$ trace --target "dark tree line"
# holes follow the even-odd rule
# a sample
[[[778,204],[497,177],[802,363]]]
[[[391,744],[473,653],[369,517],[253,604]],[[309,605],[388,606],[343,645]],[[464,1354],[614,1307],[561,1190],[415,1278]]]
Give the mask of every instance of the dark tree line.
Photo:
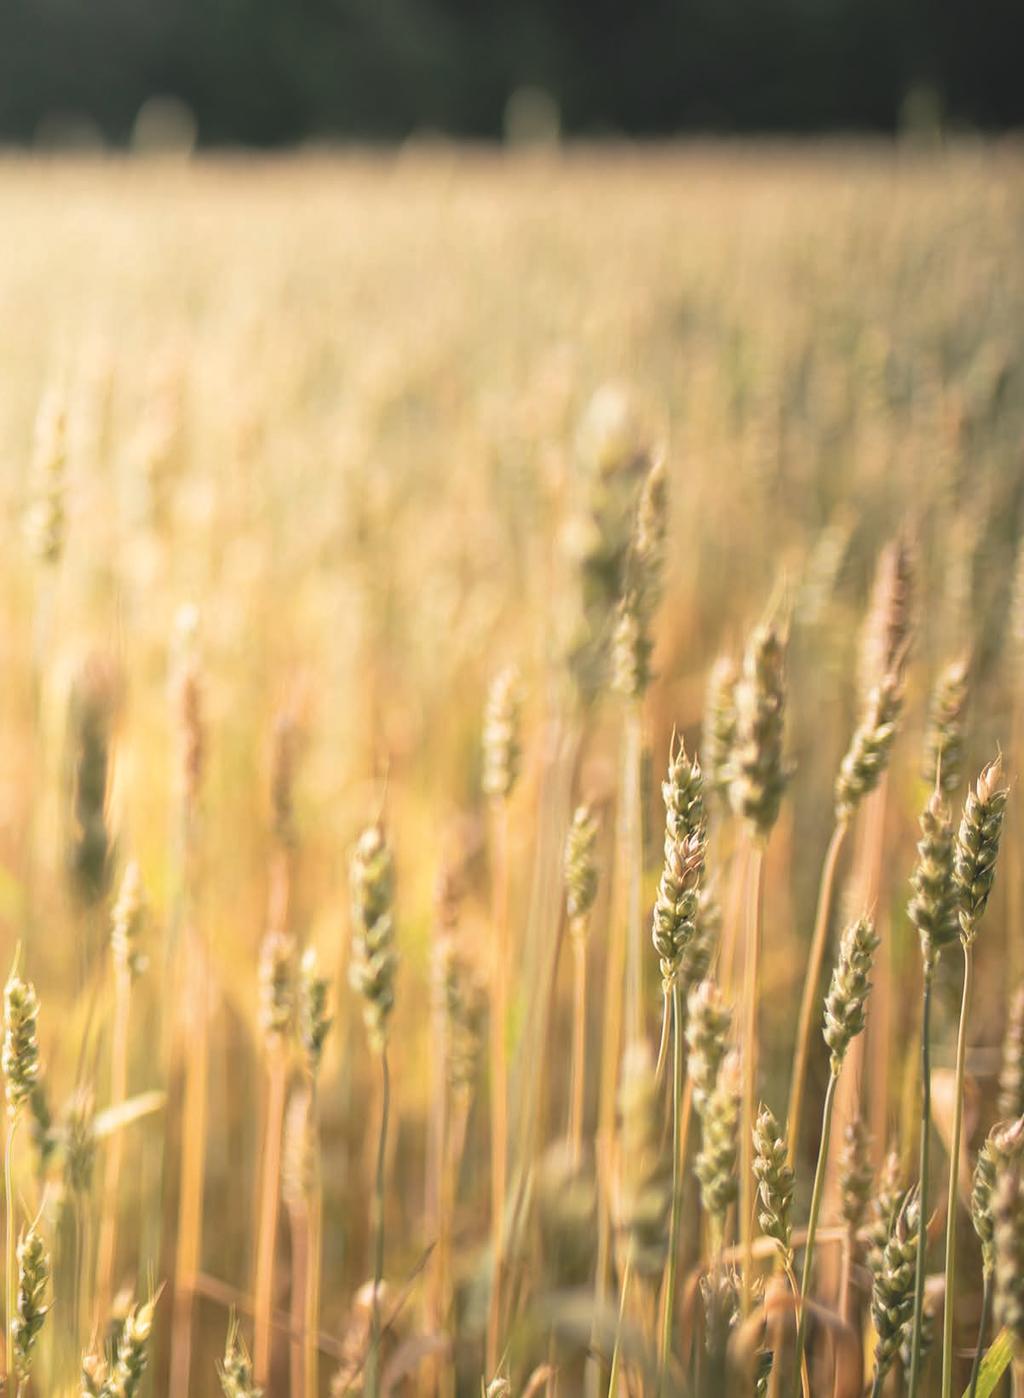
[[[553,94],[570,134],[896,129],[910,91],[928,89],[949,121],[991,129],[1024,122],[1024,9],[1019,0],[3,0],[0,4],[0,138],[29,141],[50,113],[86,115],[112,142],[126,139],[141,103],[155,93],[177,95],[194,110],[203,142],[280,143],[320,134],[388,139],[425,128],[477,138],[500,137],[507,95],[522,85],[538,85]]]

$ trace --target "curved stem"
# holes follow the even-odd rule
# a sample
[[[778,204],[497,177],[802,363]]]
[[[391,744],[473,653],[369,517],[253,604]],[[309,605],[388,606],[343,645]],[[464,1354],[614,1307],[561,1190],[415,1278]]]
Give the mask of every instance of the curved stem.
[[[975,1398],[977,1386],[984,1349],[984,1343],[989,1324],[992,1304],[992,1273],[990,1268],[985,1267],[983,1271],[983,1288],[982,1309],[975,1353],[972,1366],[969,1389],[969,1398]]]
[[[838,1071],[832,1070],[824,1102],[821,1135],[808,1222],[800,1294],[801,1301],[796,1344],[796,1362],[799,1382],[799,1372],[803,1363],[806,1338],[807,1301],[812,1273],[814,1248],[823,1195],[836,1089],[839,1079]]]
[[[885,1376],[885,1371],[876,1367],[872,1384],[871,1393],[871,1398],[881,1398]]]
[[[681,1209],[682,1181],[681,1137],[680,1122],[683,1077],[682,1066],[682,1046],[683,1032],[681,991],[676,981],[671,990],[673,1040],[673,1073],[672,1106],[673,1145],[672,1158],[672,1196],[661,1346],[659,1368],[659,1394],[664,1393],[672,1348],[679,1229]]]
[[[919,1196],[922,1222],[916,1261],[914,1304],[908,1398],[916,1398],[920,1381],[921,1359],[921,1337],[926,1267],[931,1105],[930,1044],[930,1013],[934,963],[926,957],[924,968],[921,1037],[921,1110],[920,1133]]]
[[[783,1270],[796,1303],[797,1319],[798,1326],[803,1309],[800,1288],[793,1269],[792,1261],[783,1257]],[[806,1356],[802,1356],[800,1367],[800,1375],[802,1390],[802,1398],[811,1398],[809,1379],[809,1374],[806,1362]]]
[[[371,1329],[370,1346],[366,1369],[366,1398],[379,1398],[381,1326],[380,1321],[380,1293],[383,1274],[384,1244],[384,1185],[386,1146],[390,1103],[390,1077],[386,1048],[381,1050],[382,1094],[381,1117],[373,1201],[373,1289],[371,1311]]]
[[[798,1155],[800,1126],[815,1012],[819,999],[819,990],[826,947],[835,879],[838,862],[850,823],[842,819],[835,825],[822,869],[816,916],[799,1016],[794,1063],[789,1096],[788,1129],[788,1161],[792,1167]]]
[[[962,1127],[967,1025],[973,977],[973,950],[970,943],[963,941],[964,972],[962,997],[957,1042],[954,1094],[954,1110],[950,1146],[949,1181],[947,1211],[944,1306],[943,1313],[942,1398],[952,1398],[953,1372],[953,1326],[955,1294],[958,1184]]]
[[[764,849],[759,843],[752,851],[751,894],[745,980],[745,1049],[743,1057],[743,1094],[741,1124],[740,1231],[742,1246],[742,1313],[745,1317],[750,1312],[753,1277],[753,1219],[754,1211],[753,1188],[753,1130],[756,1111],[757,1053],[757,1014],[761,933],[763,901]]]

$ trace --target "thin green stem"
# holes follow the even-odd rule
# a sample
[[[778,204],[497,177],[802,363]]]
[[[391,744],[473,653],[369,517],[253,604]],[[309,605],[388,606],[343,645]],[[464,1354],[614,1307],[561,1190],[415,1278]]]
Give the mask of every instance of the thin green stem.
[[[671,990],[673,1045],[672,1124],[673,1134],[672,1171],[672,1197],[668,1254],[666,1268],[664,1307],[659,1373],[659,1395],[664,1393],[671,1356],[675,1302],[678,1244],[682,1196],[681,1124],[680,1119],[683,1086],[682,1053],[683,1027],[681,989],[676,981]]]
[[[955,1298],[958,1183],[962,1127],[967,1025],[973,978],[973,947],[966,939],[963,944],[964,969],[963,988],[957,1042],[954,1095],[954,1110],[950,1146],[949,1182],[947,1208],[944,1306],[943,1312],[942,1398],[952,1398],[953,1376],[953,1329]]]
[[[849,828],[849,821],[841,820],[835,826],[822,868],[815,922],[799,1016],[794,1063],[789,1096],[788,1127],[788,1160],[791,1167],[798,1156],[802,1110],[816,1007],[819,1002],[819,992],[831,913],[832,897],[839,857]]]
[[[991,1312],[993,1287],[992,1282],[992,1270],[986,1266],[983,1271],[983,1287],[982,1308],[976,1347],[972,1366],[969,1389],[969,1398],[975,1398],[977,1386],[984,1349],[985,1336],[988,1330]]]
[[[390,1078],[386,1047],[381,1052],[382,1090],[381,1119],[377,1158],[373,1208],[373,1289],[371,1309],[371,1336],[366,1372],[366,1398],[379,1398],[381,1329],[380,1322],[380,1292],[383,1275],[384,1247],[384,1186],[386,1143],[390,1103]]]
[[[812,1274],[814,1249],[820,1212],[823,1198],[835,1095],[839,1077],[838,1071],[832,1069],[824,1102],[821,1137],[815,1173],[805,1245],[805,1250],[800,1293],[800,1304],[795,1356],[796,1382],[795,1393],[800,1393],[801,1375],[806,1339],[807,1302]]]
[[[921,1046],[921,1096],[919,1186],[921,1226],[916,1262],[914,1304],[908,1398],[916,1398],[920,1381],[921,1365],[921,1343],[926,1266],[931,1117],[930,1019],[934,963],[930,957],[925,957],[922,1002]]]
[[[872,1384],[871,1393],[871,1398],[881,1398],[886,1371],[876,1367]]]

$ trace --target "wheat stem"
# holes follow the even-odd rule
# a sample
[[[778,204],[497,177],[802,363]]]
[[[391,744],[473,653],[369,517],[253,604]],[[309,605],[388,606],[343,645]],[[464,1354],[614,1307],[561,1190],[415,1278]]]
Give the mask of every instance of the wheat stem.
[[[487,1332],[487,1371],[496,1373],[500,1337],[502,1280],[504,1267],[505,1205],[507,1190],[508,1130],[508,1067],[507,1052],[509,889],[508,812],[507,803],[502,797],[493,799],[494,880],[494,952],[492,962],[492,990],[490,1014],[491,1100],[491,1212],[492,1272]]]
[[[740,1208],[740,1232],[743,1251],[741,1305],[743,1316],[750,1312],[753,1277],[753,1131],[756,1112],[757,1053],[757,1012],[760,970],[760,952],[763,912],[764,846],[760,840],[753,848],[751,856],[751,890],[745,982],[743,1105],[741,1119]]]
[[[627,1256],[621,1283],[620,1302],[618,1311],[614,1344],[609,1374],[608,1398],[614,1398],[617,1393],[622,1333],[627,1302],[627,1297],[632,1274],[631,1257]]]
[[[986,1267],[983,1272],[983,1284],[982,1307],[976,1347],[972,1367],[968,1393],[970,1398],[975,1398],[982,1359],[984,1351],[984,1343],[989,1324],[993,1297],[992,1274],[991,1269]]]
[[[268,1077],[267,1111],[263,1154],[254,1299],[255,1303],[254,1374],[257,1384],[266,1385],[270,1374],[274,1269],[277,1235],[280,1186],[283,1121],[285,1106],[287,1067],[284,1055],[275,1048],[271,1052]]]
[[[641,793],[641,769],[642,747],[641,712],[639,703],[631,703],[626,712],[624,738],[623,838],[626,869],[627,904],[626,913],[626,981],[625,985],[627,1042],[634,1042],[641,1036],[643,1019],[642,996],[642,869],[643,863]]]
[[[921,1346],[927,1247],[927,1207],[930,1164],[931,1100],[930,1037],[931,1003],[934,963],[930,960],[925,960],[922,999],[921,1050],[921,1098],[919,1178],[922,1223],[916,1261],[913,1324],[911,1344],[911,1362],[908,1386],[908,1398],[916,1398],[920,1380],[921,1360]]]
[[[824,961],[837,866],[849,827],[848,820],[840,820],[835,825],[822,869],[815,922],[798,1022],[795,1058],[790,1088],[788,1122],[788,1163],[793,1167],[798,1155],[802,1110],[813,1030],[815,1009],[819,998],[819,989]]]
[[[109,1141],[105,1163],[97,1267],[98,1276],[94,1326],[99,1329],[104,1325],[110,1309],[117,1247],[117,1224],[118,1186],[123,1156],[123,1130],[116,1130]],[[130,973],[126,970],[118,970],[115,981],[115,1004],[111,1054],[111,1108],[117,1108],[127,1098],[128,1066],[128,1035],[131,983]]]
[[[681,991],[677,980],[673,984],[671,992],[673,1047],[672,1116],[673,1141],[672,1162],[672,1196],[659,1371],[659,1394],[666,1392],[666,1380],[671,1358],[675,1305],[676,1276],[678,1261],[678,1242],[682,1197],[682,1146],[680,1121],[683,1089],[683,1023]]]
[[[584,1107],[587,977],[586,933],[582,931],[572,936],[574,966],[573,1025],[570,1102],[569,1136],[574,1164],[578,1166],[581,1160]]]
[[[831,1071],[823,1108],[822,1127],[806,1236],[804,1260],[800,1292],[800,1306],[796,1344],[797,1390],[800,1385],[800,1373],[804,1358],[806,1335],[807,1303],[812,1275],[813,1259],[818,1224],[823,1196],[836,1089],[839,1079],[839,1072]]]
[[[949,1153],[950,1157],[946,1223],[945,1300],[943,1312],[942,1398],[951,1398],[953,1383],[953,1330],[955,1299],[958,1184],[962,1127],[967,1026],[973,979],[973,946],[965,939],[962,944],[964,964],[963,987],[957,1041],[954,1093],[954,1108]]]
[[[305,1385],[304,1398],[317,1398],[319,1391],[318,1363],[319,1353],[317,1338],[319,1322],[322,1257],[322,1218],[323,1208],[320,1151],[319,1116],[317,1084],[314,1078],[310,1090],[310,1127],[313,1137],[313,1176],[308,1203],[309,1213],[309,1239],[304,1321],[305,1355],[304,1371]]]
[[[380,1054],[382,1082],[381,1119],[376,1166],[372,1216],[373,1252],[373,1284],[370,1345],[366,1368],[366,1398],[378,1398],[380,1381],[380,1350],[381,1340],[380,1293],[383,1276],[384,1250],[384,1186],[386,1147],[390,1108],[390,1076],[386,1046],[382,1047]]]

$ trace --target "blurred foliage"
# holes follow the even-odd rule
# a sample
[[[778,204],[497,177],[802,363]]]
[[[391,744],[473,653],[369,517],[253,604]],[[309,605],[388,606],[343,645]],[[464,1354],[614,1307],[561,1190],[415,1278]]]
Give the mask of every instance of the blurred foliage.
[[[568,132],[653,134],[688,129],[720,131],[853,129],[892,130],[905,123],[931,131],[945,115],[957,124],[1004,128],[1024,120],[1020,57],[1024,18],[1008,0],[937,4],[921,0],[728,0],[518,0],[513,6],[492,0],[190,0],[9,0],[0,10],[0,135],[25,141],[74,116],[110,141],[125,142],[144,100],[159,93],[181,98],[197,116],[202,141],[268,145],[318,136],[397,138],[422,130],[478,138],[501,136],[508,99],[521,88],[550,92]]]

